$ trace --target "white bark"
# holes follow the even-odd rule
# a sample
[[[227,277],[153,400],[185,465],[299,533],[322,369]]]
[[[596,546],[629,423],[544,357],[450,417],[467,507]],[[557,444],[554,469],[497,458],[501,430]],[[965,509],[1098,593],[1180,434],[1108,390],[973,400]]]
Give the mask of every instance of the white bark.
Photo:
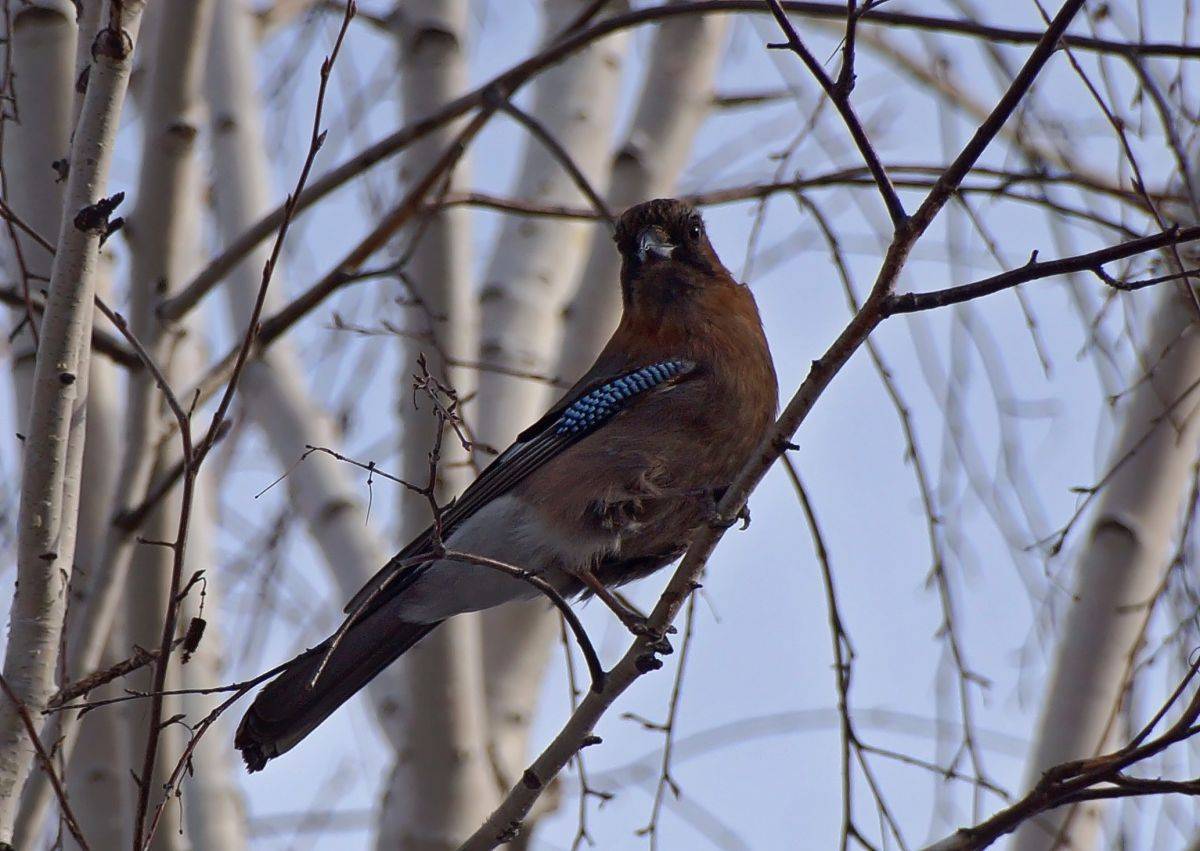
[[[651,57],[630,134],[615,156],[607,202],[616,213],[636,203],[672,192],[687,161],[696,135],[709,109],[727,18],[709,15],[674,19],[659,25],[649,52]],[[572,381],[587,368],[615,328],[620,314],[619,257],[605,228],[594,229],[589,258],[576,292],[566,311],[566,328],[557,373]]]
[[[202,120],[201,79],[212,6],[199,0],[163,0],[147,67],[137,205],[130,219],[127,237],[131,248],[130,325],[175,386],[181,385],[198,358],[186,351],[195,346],[195,322],[181,328],[163,329],[154,312],[157,305],[197,267],[196,247],[200,237],[200,174],[195,142]],[[127,645],[157,647],[169,598],[173,552],[161,546],[139,545],[133,554],[124,621]],[[134,455],[152,457],[152,467],[160,476],[180,457],[177,442],[155,452],[167,416],[164,400],[146,370],[130,378],[126,429],[128,466],[135,465]],[[152,540],[174,540],[177,530],[182,494],[177,488],[157,505],[139,533]],[[163,728],[152,778],[143,778],[156,792],[162,788],[184,744],[184,730],[176,724]],[[150,703],[142,702],[125,708],[132,762],[140,772],[146,740]],[[151,845],[160,851],[187,848],[180,807],[168,806]],[[128,678],[134,688],[150,686],[152,667]],[[183,709],[177,696],[164,700],[163,717],[168,719]],[[171,659],[167,689],[181,685],[180,671]],[[190,557],[185,567],[185,577],[199,565]],[[151,795],[151,808],[158,804],[158,794]]]
[[[262,108],[256,93],[254,22],[248,9],[237,0],[217,0],[206,82],[212,128],[213,198],[219,234],[223,241],[231,241],[273,206],[275,196],[270,181],[271,168],[264,139]],[[288,473],[289,498],[305,521],[345,595],[350,597],[386,560],[386,549],[363,523],[365,509],[342,464],[316,454]],[[243,400],[283,468],[290,468],[303,453],[305,444],[336,445],[336,429],[327,414],[309,398],[301,368],[302,358],[285,338],[246,367]],[[231,327],[243,332],[261,283],[262,269],[271,248],[263,244],[228,276],[227,292]],[[268,290],[266,312],[280,303],[281,287]]]
[[[20,121],[7,123],[2,151],[7,193],[5,201],[27,223],[47,240],[54,241],[61,220],[63,189],[51,164],[67,156],[73,119],[73,94],[76,29],[74,10],[68,0],[45,0],[31,5],[7,0],[12,23],[11,48],[14,93]],[[26,326],[13,342],[15,387],[18,420],[24,430],[29,414],[35,352],[32,335]],[[26,268],[34,278],[27,283],[35,295],[44,285],[51,271],[52,255],[17,228],[16,237]],[[6,248],[6,267],[11,278],[19,282],[20,271],[15,254]]]
[[[8,126],[4,150],[9,204],[42,236],[54,236],[62,213],[62,185],[50,163],[65,158],[71,143],[71,128],[84,100],[73,91],[84,61],[90,64],[101,4],[84,6],[84,17],[77,31],[73,8],[65,3],[49,11],[32,8],[16,13],[13,55],[20,123]],[[115,377],[113,367],[105,359],[91,360],[88,390],[88,436],[84,449],[83,474],[84,488],[79,503],[79,525],[67,617],[67,632],[94,574],[112,503],[116,432]],[[112,713],[94,713],[86,721],[87,734],[77,759],[67,766],[66,784],[80,828],[99,848],[125,845],[126,795],[124,751],[119,748],[119,730]],[[54,796],[45,773],[34,771],[24,789],[14,836],[17,847],[31,847]],[[16,380],[18,422],[28,420],[34,356],[31,334],[25,329],[14,343],[13,369]],[[22,234],[22,251],[26,267],[35,275],[49,276],[51,255]],[[96,293],[108,298],[110,275],[103,257],[96,278]],[[42,737],[56,742],[56,720],[51,720]],[[30,283],[31,289],[42,288],[36,281]],[[67,680],[77,674],[67,670]]]
[[[92,848],[125,848],[130,842],[129,821],[134,799],[130,792],[128,746],[123,725],[115,711],[93,713],[95,718],[85,718],[80,731],[80,738],[67,766],[66,788],[71,805],[82,832]],[[36,831],[44,826],[47,807],[41,801],[51,802],[52,792],[40,793],[40,787],[50,785],[42,782],[35,798],[32,781],[27,787],[19,820],[16,847],[35,847],[21,842],[27,835],[31,843],[37,835]],[[92,692],[93,699],[111,698],[120,694],[118,686]],[[67,849],[80,848],[68,835],[64,840]],[[106,661],[117,662],[114,654],[104,657]]]
[[[75,618],[92,591],[102,545],[108,530],[119,447],[117,399],[117,379],[114,366],[101,357],[91,360],[87,405],[88,425],[83,464],[78,533],[66,627],[68,648],[72,640]],[[65,784],[83,833],[96,848],[125,846],[129,811],[132,801],[127,780],[129,765],[121,726],[113,712],[94,712],[82,719],[78,748],[70,756]],[[36,771],[25,787],[17,824],[15,847],[31,847],[54,797],[46,775]],[[104,257],[97,275],[97,292],[107,299],[111,289],[111,273]],[[61,716],[52,716],[43,735],[48,741],[58,741],[61,732],[58,721]],[[123,658],[119,648],[110,641],[100,664],[112,664]],[[113,697],[121,691],[115,684],[92,693],[93,698]],[[87,671],[68,670],[66,680],[71,681]],[[74,847],[73,838],[66,837],[67,847]]]
[[[483,820],[499,795],[485,754],[486,728],[478,616],[459,616],[448,621],[405,656],[403,671],[408,681],[406,742],[398,754],[382,808],[377,848],[452,849]],[[427,400],[416,410],[412,406],[411,379],[418,353],[426,354],[431,372],[467,394],[469,374],[452,368],[442,357],[467,359],[474,353],[475,320],[470,282],[470,240],[468,211],[454,208],[433,214],[407,270],[424,307],[409,307],[408,327],[430,340],[405,340],[400,343],[399,415],[402,431],[401,476],[423,482],[436,431]],[[397,5],[396,18],[405,122],[426,115],[466,90],[468,81],[464,45],[469,7],[466,0],[422,0]],[[457,123],[427,136],[408,150],[402,162],[402,181],[419,180],[444,149],[458,129]],[[470,477],[464,454],[450,431],[442,445],[441,491],[444,498],[458,492]],[[400,499],[401,537],[406,540],[420,532],[430,521],[428,506],[407,493]],[[452,185],[464,185],[465,161],[459,165]]]
[[[167,593],[165,587],[171,575],[171,551],[161,546],[139,545],[133,553],[118,635],[125,647],[157,648],[161,636]],[[133,701],[117,705],[114,713],[125,727],[123,739],[129,749],[129,761],[137,775],[142,772],[151,707],[149,701]],[[146,780],[152,790],[149,803],[152,812],[161,799],[161,792],[186,741],[186,730],[176,723],[162,728],[152,776]],[[184,813],[180,807],[172,805],[166,808],[150,848],[154,851],[186,851],[192,847],[185,834]],[[179,516],[180,498],[177,490],[163,500],[139,531],[148,538],[156,540],[173,540]],[[154,666],[150,665],[123,678],[120,685],[124,688],[147,692],[153,689]],[[184,712],[181,697],[169,695],[163,699],[162,719],[170,718]],[[172,692],[183,687],[181,672],[176,664],[171,664],[164,688]],[[177,458],[179,453],[164,453],[164,460]],[[185,576],[194,567],[190,556]]]
[[[85,415],[95,279],[101,234],[96,229],[76,226],[77,213],[97,203],[104,194],[143,4],[132,0],[120,6],[117,23],[121,31],[99,42],[71,148],[67,184],[33,382],[31,409],[23,466],[18,549],[18,587],[14,599],[4,673],[16,696],[35,712],[43,706],[53,687],[75,539],[86,419]],[[15,709],[6,702],[0,709],[0,842],[12,840],[18,797],[32,763],[32,749]]]
[[[561,338],[562,307],[581,266],[592,230],[605,231],[605,226],[583,222],[506,216],[498,235],[480,296],[481,311],[479,361],[483,364],[534,375],[552,376],[557,366],[556,342]],[[505,786],[515,781],[526,764],[528,734],[559,620],[558,613],[541,600],[501,607],[483,613],[483,663],[487,696],[489,752]],[[623,34],[592,45],[537,78],[531,113],[573,158],[592,186],[606,187],[611,163],[612,129],[620,90],[620,65],[626,41]],[[479,372],[476,413],[472,421],[479,441],[500,450],[541,413],[559,390],[541,381],[515,377],[496,371]],[[512,197],[539,203],[587,207],[589,202],[563,167],[539,140],[531,137],[525,141],[522,167]],[[590,0],[545,0],[543,43],[559,33],[590,4]]]
[[[1086,539],[1077,562],[1073,597],[1068,606],[1026,775],[1026,785],[1031,788],[1045,768],[1072,759],[1089,757],[1113,745],[1117,704],[1148,614],[1147,604],[1170,562],[1170,551],[1188,491],[1200,433],[1200,419],[1194,411],[1199,395],[1188,389],[1200,375],[1200,335],[1176,289],[1164,286],[1152,318],[1146,361],[1157,364],[1151,378],[1133,390],[1124,411],[1122,424],[1105,469],[1135,450],[1098,495]],[[1071,808],[1063,806],[1020,827],[1011,846],[1019,851],[1046,850]],[[1071,847],[1094,847],[1099,825],[1099,805],[1082,806],[1070,824]],[[1169,347],[1169,353],[1159,362],[1160,353]],[[1167,406],[1180,400],[1165,417]]]
[[[52,239],[62,215],[63,187],[50,163],[67,157],[77,101],[74,90],[78,44],[84,44],[89,59],[95,28],[82,27],[84,35],[77,37],[73,6],[65,2],[34,5],[14,12],[12,48],[17,102],[21,121],[8,125],[3,152],[8,191],[6,201],[37,233]],[[113,367],[102,359],[91,360],[87,405],[88,431],[83,463],[83,480],[89,484],[81,493],[76,555],[71,586],[72,608],[85,590],[109,513],[115,442],[114,380]],[[115,739],[111,715],[96,713],[90,720],[92,752],[68,771],[67,790],[75,799],[75,813],[83,830],[102,847],[123,845],[123,835],[109,831],[125,819],[121,793],[127,784],[113,777],[125,777],[110,745]],[[42,824],[52,794],[44,773],[34,772],[24,790],[15,835],[17,847],[32,847],[32,829]],[[17,421],[24,423],[28,420],[35,353],[31,334],[26,328],[13,343]],[[18,232],[24,264],[32,275],[49,277],[52,256],[32,239]],[[107,274],[102,268],[97,275],[97,291],[107,295]],[[38,280],[30,281],[30,290],[40,290],[44,285]]]
[[[74,675],[91,672],[128,656],[130,645],[122,625],[117,620],[135,546],[134,538],[106,522],[94,552],[99,554],[87,565],[91,576],[85,596],[72,598],[74,607],[67,630],[67,670]],[[109,776],[128,777],[130,750],[126,723],[113,712],[105,724],[117,727],[105,743],[92,742],[100,750],[98,755],[82,756],[81,771],[89,784],[103,784]],[[126,433],[126,447],[120,454],[123,460],[113,483],[107,486],[106,521],[112,518],[114,505],[124,510],[143,493],[152,470],[150,453],[131,454]],[[27,788],[22,800],[17,836],[18,840],[33,836],[41,826],[49,799],[50,788],[39,775]],[[56,742],[63,758],[71,764],[80,738],[80,720],[75,713],[55,713],[43,733],[44,740]],[[114,822],[111,809],[104,810],[104,798],[90,799],[84,811],[92,808],[106,829],[123,836],[128,824],[128,814]],[[98,774],[85,767],[96,760],[106,768]],[[125,802],[126,789],[111,790],[115,798]],[[110,758],[105,756],[118,746],[123,749],[120,755]],[[115,451],[107,460],[111,464],[119,455]],[[93,697],[102,697],[106,688],[93,693]],[[119,691],[124,684],[117,683],[111,687]],[[86,817],[77,810],[76,814],[82,822]]]
[[[183,782],[183,807],[188,837],[197,851],[240,851],[247,846],[245,808],[235,777],[242,769],[231,746],[234,716],[226,713],[200,742],[192,756],[194,770]],[[188,662],[179,667],[183,688],[207,688],[231,681],[225,669],[220,616],[224,611],[215,549],[216,517],[215,489],[210,470],[198,477],[195,486],[193,508],[189,529],[185,581],[197,570],[205,570],[203,613],[200,612],[200,587],[194,587],[183,602],[179,621],[185,630],[192,617],[202,616],[207,624],[202,640]],[[224,699],[224,695],[189,694],[181,697],[181,708],[193,725]],[[206,362],[198,346],[190,346],[179,353],[181,373],[195,375]],[[167,761],[174,765],[179,752],[170,752]]]
[[[479,358],[482,363],[524,373],[551,375],[556,365],[555,341],[560,337],[561,307],[581,263],[589,235],[605,227],[579,221],[509,216],[503,219],[480,294],[480,327]],[[624,39],[617,37],[593,44],[537,78],[531,113],[572,157],[593,185],[605,186],[611,160],[612,125],[620,88],[619,66]],[[480,440],[501,450],[559,391],[542,382],[486,370],[479,377],[477,413],[473,421]],[[528,138],[525,145],[521,169],[513,197],[549,205],[590,206],[563,167],[537,139]],[[585,0],[546,0],[544,36],[552,37],[590,4]]]
[[[67,616],[68,649],[75,630],[75,621],[96,589],[100,556],[111,518],[119,445],[119,409],[116,368],[105,359],[97,358],[91,361],[88,400],[88,432],[85,446],[83,476],[87,486],[82,493],[72,593]],[[96,848],[122,848],[129,842],[129,815],[134,797],[126,780],[131,769],[124,727],[116,713],[96,712],[80,720],[78,747],[67,762],[66,788],[84,836]],[[33,832],[41,825],[53,795],[47,777],[40,773],[27,785],[18,820],[18,847],[31,846]],[[74,77],[77,81],[92,63],[91,43],[100,27],[102,0],[86,0],[82,4],[76,48]],[[112,261],[102,253],[96,288],[99,297],[112,301]],[[100,665],[109,666],[123,658],[122,648],[108,636]],[[100,699],[118,695],[120,687],[116,682],[94,692],[92,696]],[[67,670],[68,680],[88,672]],[[76,118],[83,97],[75,97]],[[77,847],[71,837],[66,838],[67,848]],[[48,725],[57,731],[58,718]]]
[[[337,429],[326,412],[312,399],[301,371],[302,358],[287,339],[281,339],[260,357],[248,363],[242,378],[242,399],[249,415],[261,429],[281,469],[291,469],[285,482],[290,502],[304,520],[342,594],[348,600],[390,555],[373,531],[364,525],[365,507],[344,465],[318,452],[293,468],[306,445],[337,446]],[[213,196],[219,237],[229,243],[272,208],[275,199],[269,180],[271,168],[264,139],[262,109],[256,90],[254,22],[248,7],[236,0],[217,0],[206,79],[212,129]],[[242,334],[261,282],[262,269],[271,248],[264,243],[228,275],[227,294],[231,327]],[[394,738],[402,685],[397,671],[388,671],[370,685],[371,703],[387,735]],[[268,313],[282,288],[275,286],[267,294]],[[275,281],[282,279],[282,266],[276,268]]]

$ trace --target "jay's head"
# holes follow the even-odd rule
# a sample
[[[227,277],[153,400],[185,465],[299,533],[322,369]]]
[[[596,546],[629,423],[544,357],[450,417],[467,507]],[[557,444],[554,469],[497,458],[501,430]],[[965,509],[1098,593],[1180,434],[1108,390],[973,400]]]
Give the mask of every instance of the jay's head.
[[[665,306],[681,299],[686,299],[712,287],[728,286],[734,283],[709,242],[702,217],[692,206],[678,199],[656,199],[628,208],[617,221],[614,238],[622,258],[621,283],[626,306],[649,302]]]

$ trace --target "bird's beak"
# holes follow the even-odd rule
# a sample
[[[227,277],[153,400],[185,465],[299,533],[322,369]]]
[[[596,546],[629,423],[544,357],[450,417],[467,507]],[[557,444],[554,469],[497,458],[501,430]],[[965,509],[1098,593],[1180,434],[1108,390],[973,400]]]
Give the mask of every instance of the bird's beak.
[[[668,240],[663,230],[657,226],[651,226],[642,230],[638,238],[638,253],[640,261],[645,262],[650,255],[663,259],[670,259],[673,251],[676,246]]]

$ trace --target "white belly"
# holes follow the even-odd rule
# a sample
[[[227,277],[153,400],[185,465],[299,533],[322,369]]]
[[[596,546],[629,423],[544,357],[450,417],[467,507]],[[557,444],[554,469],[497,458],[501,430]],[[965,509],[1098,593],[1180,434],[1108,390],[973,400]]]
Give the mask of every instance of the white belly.
[[[558,588],[564,579],[558,566],[573,570],[588,566],[616,548],[616,541],[565,537],[546,528],[536,513],[511,493],[495,500],[478,511],[450,535],[446,542],[447,548],[496,560],[538,574]],[[483,565],[442,559],[433,563],[403,594],[398,613],[403,620],[419,623],[435,622],[456,614],[486,609],[510,601],[536,598],[541,592],[529,583]]]

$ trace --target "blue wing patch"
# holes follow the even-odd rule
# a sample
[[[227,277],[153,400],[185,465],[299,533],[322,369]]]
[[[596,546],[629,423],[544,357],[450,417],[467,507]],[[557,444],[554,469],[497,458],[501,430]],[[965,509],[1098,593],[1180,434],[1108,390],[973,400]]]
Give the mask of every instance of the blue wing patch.
[[[555,428],[556,435],[577,435],[591,430],[620,411],[630,399],[691,370],[696,366],[693,362],[680,359],[672,359],[643,367],[612,380],[580,397],[565,408]]]

